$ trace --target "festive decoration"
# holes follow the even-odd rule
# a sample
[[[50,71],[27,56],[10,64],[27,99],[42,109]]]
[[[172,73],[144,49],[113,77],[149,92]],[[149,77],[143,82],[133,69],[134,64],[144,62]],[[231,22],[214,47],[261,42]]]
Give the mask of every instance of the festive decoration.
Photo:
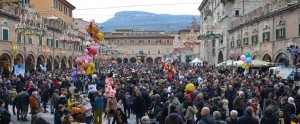
[[[188,83],[185,88],[185,91],[192,91],[196,89],[193,83]]]
[[[99,24],[95,23],[95,20],[91,20],[90,25],[86,27],[86,30],[88,34],[92,37],[92,39],[98,43],[101,43],[103,41],[104,37],[103,33],[99,30],[98,25]]]
[[[252,59],[250,58],[251,56],[250,52],[246,52],[245,55],[241,55],[240,59],[242,59],[240,60],[244,62],[242,66],[243,69],[248,70],[252,62]]]
[[[73,68],[73,71],[71,75],[72,78],[77,78],[77,75],[76,68]]]
[[[48,71],[47,70],[46,66],[45,68],[41,63],[40,65],[40,69],[44,72]]]
[[[107,78],[106,77],[105,84],[105,91],[104,96],[107,97],[115,97],[116,91],[114,87],[113,89],[114,85],[113,78],[111,77]]]

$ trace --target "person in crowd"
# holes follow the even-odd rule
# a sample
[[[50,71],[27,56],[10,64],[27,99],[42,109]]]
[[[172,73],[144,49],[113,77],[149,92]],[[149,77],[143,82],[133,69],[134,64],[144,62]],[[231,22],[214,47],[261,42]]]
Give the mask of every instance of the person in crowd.
[[[278,124],[285,124],[285,119],[286,121],[285,117],[285,114],[283,110],[279,110],[278,115]]]
[[[84,101],[84,103],[83,103],[85,110],[86,108],[85,115],[85,123],[88,124],[92,124],[93,114],[92,110],[92,106],[90,102],[90,99],[89,98],[85,98]]]
[[[57,109],[56,110],[54,114],[54,124],[61,124],[62,122],[61,123],[61,118],[65,115],[65,111],[66,109],[65,105],[59,104]]]
[[[27,118],[28,109],[29,107],[30,99],[29,95],[24,87],[23,91],[20,92],[19,95],[20,93],[18,100],[20,101],[17,101],[17,105],[20,105],[21,109],[20,107],[21,111],[21,120],[24,121],[29,121]]]
[[[170,108],[173,104],[176,108],[176,112],[181,116],[182,116],[182,111],[183,109],[181,104],[179,100],[178,101],[178,97],[170,96],[169,99],[170,103],[168,109],[169,110],[168,115],[170,112]]]
[[[32,94],[29,99],[31,114],[32,114],[31,119],[31,123],[34,124],[33,119],[34,115],[35,117],[36,115],[37,114],[39,109],[40,109],[40,103],[38,99],[38,93],[39,92],[36,91],[32,92]]]
[[[184,117],[186,118],[187,122],[187,124],[194,124],[195,122],[195,121],[194,117],[198,110],[197,110],[195,106],[194,107],[191,101],[188,101],[185,103],[186,113]]]
[[[49,91],[47,92],[49,92],[50,106],[50,110],[51,114],[54,114],[55,102],[54,104],[53,95],[54,94],[56,90],[52,82],[50,85]],[[55,97],[56,99],[57,97],[57,93]]]
[[[128,123],[126,115],[125,115],[121,109],[122,108],[117,108],[116,113],[115,111],[114,117],[112,123],[113,124],[127,124]]]
[[[132,105],[133,101],[132,97],[129,92],[126,92],[125,96],[124,97],[123,101],[126,101],[123,103],[124,107],[124,112],[128,119],[129,117],[130,119],[130,112]]]
[[[213,116],[215,120],[215,124],[226,124],[226,123],[223,119],[222,121],[222,116],[220,112],[218,111],[214,111],[213,114]]]
[[[45,120],[44,117],[44,109],[43,108],[39,108],[41,109],[37,110],[37,114],[33,115],[32,120],[33,123],[36,124],[51,124]]]
[[[227,124],[237,124],[238,123],[238,119],[240,119],[236,116],[238,116],[238,112],[236,110],[232,110],[230,113],[230,117],[227,118],[226,121]]]
[[[272,111],[273,107],[271,106],[269,106],[265,109],[263,117],[260,119],[260,124],[278,124],[279,120],[278,117],[274,116],[273,112],[272,114],[273,110]]]
[[[42,92],[41,99],[44,110],[45,113],[49,112],[46,110],[48,101],[50,95],[49,94],[49,89],[47,85],[43,90]]]
[[[246,114],[245,115],[240,117],[238,121],[238,124],[259,124],[259,121],[255,118],[252,116],[253,112],[253,108],[251,107],[247,107],[246,110]]]
[[[170,112],[168,116],[166,117],[165,124],[184,124],[184,122],[180,114],[177,114],[179,113],[175,110],[177,109],[175,105],[171,105],[170,107],[170,111],[168,112]]]
[[[239,91],[238,93],[238,97],[237,95],[233,102],[233,109],[238,111],[238,115],[239,113],[238,117],[241,117],[243,114],[244,109],[246,106],[246,100],[244,96],[244,92],[243,91]]]
[[[290,118],[292,114],[295,114],[295,106],[294,106],[287,101],[287,97],[282,97],[281,100],[280,104],[281,102],[281,108],[284,112],[286,116],[285,115],[286,120],[285,118],[285,124],[290,124],[291,122],[291,118]]]
[[[215,120],[214,120],[213,116],[210,115],[210,109],[207,107],[203,107],[201,111],[201,114],[202,118],[199,122],[198,124],[215,124]]]
[[[112,118],[114,115],[117,108],[117,101],[116,97],[108,97],[106,102],[106,106],[105,111],[108,115],[107,114],[108,123],[111,123]]]
[[[140,92],[138,92],[137,91],[136,96],[133,100],[132,109],[135,113],[136,115],[136,124],[140,124],[138,123],[140,122],[142,117],[144,116],[145,112],[146,104],[144,98],[142,97]]]
[[[5,109],[5,104],[4,100],[0,99],[0,120],[1,124],[10,124],[11,122],[11,115],[8,111],[8,110]]]
[[[102,124],[102,115],[104,108],[104,101],[102,95],[100,91],[96,92],[95,93],[96,96],[92,106],[93,106],[94,118],[94,123],[97,124]]]
[[[65,115],[63,118],[63,120],[61,124],[72,124],[74,121],[74,119],[72,115]]]

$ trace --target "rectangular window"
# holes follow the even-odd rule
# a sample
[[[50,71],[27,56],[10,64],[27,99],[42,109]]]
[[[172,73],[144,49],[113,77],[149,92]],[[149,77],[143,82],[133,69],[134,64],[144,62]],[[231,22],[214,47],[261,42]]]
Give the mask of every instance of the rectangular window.
[[[248,37],[244,37],[246,38],[243,38],[243,43],[246,45],[248,45]]]
[[[149,56],[151,52],[149,48],[148,50],[148,54]]]
[[[237,46],[240,47],[241,47],[241,40],[237,40]]]
[[[47,38],[47,46],[50,46],[50,40],[51,39]]]
[[[32,44],[32,38],[30,36],[28,39],[28,44]]]
[[[51,39],[51,47],[55,46],[54,45],[54,41],[55,40]]]
[[[134,40],[130,40],[130,44],[134,44]]]
[[[7,29],[3,29],[3,34],[2,32],[3,40],[8,41],[9,39],[9,30]]]
[[[22,34],[20,32],[17,36],[17,42],[22,42]]]
[[[158,50],[158,54],[160,54],[161,53],[159,48]]]
[[[264,32],[263,35],[263,42],[268,41],[270,41],[270,32]]]
[[[120,44],[120,40],[117,40],[117,44]]]
[[[156,42],[157,44],[161,44],[161,39],[157,39]]]
[[[144,40],[139,40],[139,44],[144,44]]]
[[[114,40],[111,40],[111,44],[114,44]]]
[[[72,17],[72,11],[73,10],[69,9],[69,17]]]
[[[148,44],[151,44],[151,40],[148,40]],[[300,27],[300,26],[299,25],[299,27]]]
[[[167,40],[167,44],[170,44],[170,40]]]
[[[127,44],[127,40],[124,40],[124,44]]]
[[[64,6],[64,13],[67,14],[68,10],[66,6]]]
[[[258,36],[257,35],[253,35],[251,39],[252,45],[255,44],[259,43],[258,42]]]
[[[141,49],[139,52],[140,55],[143,55],[143,51]]]
[[[59,11],[62,11],[62,5],[59,1]]]
[[[56,48],[60,47],[59,46],[59,42],[60,41],[56,40]]]
[[[279,39],[284,39],[285,37],[285,28],[280,28],[282,29],[277,29],[276,32],[276,40]]]
[[[44,37],[39,36],[38,39],[40,47],[41,45],[42,47],[43,38]]]

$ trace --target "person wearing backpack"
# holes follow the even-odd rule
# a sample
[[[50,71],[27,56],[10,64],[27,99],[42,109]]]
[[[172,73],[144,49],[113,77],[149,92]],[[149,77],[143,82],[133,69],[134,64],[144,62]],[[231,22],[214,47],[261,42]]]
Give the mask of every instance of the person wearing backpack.
[[[9,112],[4,108],[5,104],[4,100],[0,99],[0,124],[10,124],[11,120],[11,118],[10,120],[11,116]]]

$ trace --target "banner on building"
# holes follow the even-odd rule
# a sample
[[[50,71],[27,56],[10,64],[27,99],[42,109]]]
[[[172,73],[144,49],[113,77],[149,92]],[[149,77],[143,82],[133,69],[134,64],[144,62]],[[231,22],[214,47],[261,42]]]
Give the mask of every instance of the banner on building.
[[[19,65],[14,65],[14,74],[16,75],[20,75],[21,74],[24,78],[25,72],[25,65],[23,64]]]

